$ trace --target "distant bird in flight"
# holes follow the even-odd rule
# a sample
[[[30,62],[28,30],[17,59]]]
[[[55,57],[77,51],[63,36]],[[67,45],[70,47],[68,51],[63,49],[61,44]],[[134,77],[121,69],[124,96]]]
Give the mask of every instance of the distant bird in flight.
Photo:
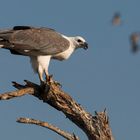
[[[138,51],[139,49],[139,43],[138,43],[140,39],[140,34],[138,33],[132,33],[130,37],[131,47],[132,52],[134,53]]]
[[[113,17],[112,20],[112,24],[116,26],[121,24],[121,16],[119,12],[116,12]]]
[[[39,76],[41,83],[45,83],[43,76],[44,72],[48,77],[49,75],[48,70],[49,64],[51,59],[64,60],[68,59],[74,51],[78,49],[79,48],[88,49],[88,45],[84,38],[80,36],[73,37],[69,37],[60,33],[57,32],[53,29],[41,27],[42,28],[38,28],[27,26],[16,26],[11,29],[1,30],[0,31],[0,48],[9,49],[12,54],[16,55],[20,55],[29,56],[31,61],[32,66],[35,72],[37,72]]]

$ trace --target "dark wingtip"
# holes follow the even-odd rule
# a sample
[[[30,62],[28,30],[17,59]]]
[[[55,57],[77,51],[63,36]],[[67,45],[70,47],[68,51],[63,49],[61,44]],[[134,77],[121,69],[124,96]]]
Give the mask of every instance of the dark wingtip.
[[[22,30],[31,29],[33,27],[27,26],[15,26],[14,25],[13,30]]]

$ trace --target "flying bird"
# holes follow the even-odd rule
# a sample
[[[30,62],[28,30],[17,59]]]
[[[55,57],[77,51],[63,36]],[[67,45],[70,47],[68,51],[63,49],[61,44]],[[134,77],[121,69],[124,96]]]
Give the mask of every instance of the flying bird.
[[[116,26],[120,25],[121,23],[121,14],[118,12],[116,12],[113,17],[112,20],[112,24]]]
[[[0,48],[6,49],[10,50],[11,53],[15,55],[20,55],[29,56],[32,66],[33,70],[38,73],[41,84],[42,83],[46,82],[45,81],[43,77],[44,72],[46,76],[49,76],[48,68],[49,66],[50,60],[54,59],[59,60],[65,60],[69,58],[73,52],[79,48],[82,48],[86,50],[88,47],[88,45],[84,38],[80,36],[70,37],[69,37],[58,32],[53,29],[49,28],[41,27],[39,28],[27,26],[16,26],[11,29],[0,30]]]
[[[139,50],[139,46],[140,34],[138,33],[132,33],[130,37],[131,47],[132,52],[135,53]]]

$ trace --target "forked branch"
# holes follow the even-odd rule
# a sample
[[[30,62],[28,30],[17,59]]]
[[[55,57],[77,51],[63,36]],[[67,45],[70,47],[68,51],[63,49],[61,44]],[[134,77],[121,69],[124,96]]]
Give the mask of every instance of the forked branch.
[[[12,83],[15,85],[12,85],[18,89],[18,90],[13,92],[5,93],[0,95],[0,100],[12,99],[13,98],[22,96],[28,94],[32,95],[36,97],[46,103],[47,103],[56,109],[63,112],[67,118],[77,125],[78,127],[84,131],[87,136],[89,140],[114,140],[112,134],[111,129],[109,125],[109,122],[108,117],[105,111],[97,113],[97,111],[94,116],[84,110],[84,108],[82,107],[71,98],[68,94],[63,91],[62,90],[59,85],[57,85],[50,77],[50,81],[48,81],[46,85],[40,86],[31,82],[27,81],[25,81],[26,83],[25,85],[21,85],[15,82]],[[74,135],[68,134],[71,135],[76,140],[77,137]],[[31,121],[32,120],[33,122],[33,119],[29,120]]]

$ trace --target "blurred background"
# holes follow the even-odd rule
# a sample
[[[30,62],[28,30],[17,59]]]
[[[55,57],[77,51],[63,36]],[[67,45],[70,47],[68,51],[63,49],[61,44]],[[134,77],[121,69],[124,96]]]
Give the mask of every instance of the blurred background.
[[[29,25],[39,27],[39,26],[54,28],[59,32],[69,36],[79,35],[84,37],[87,41],[89,45],[89,49],[87,51],[81,50],[76,51],[69,60],[63,62],[53,61],[51,63],[49,71],[54,77],[58,81],[63,85],[63,90],[68,93],[90,113],[94,114],[94,111],[103,111],[106,107],[110,119],[110,123],[114,136],[116,140],[122,139],[126,140],[139,139],[140,121],[140,100],[140,54],[139,49],[140,13],[140,0],[108,0],[104,1],[98,0],[73,0],[69,1],[63,0],[58,1],[56,0],[26,0],[22,1],[18,0],[0,0],[0,28],[9,28],[16,25]],[[17,140],[33,140],[54,139],[61,140],[64,138],[49,130],[38,126],[19,124],[15,122],[18,117],[29,117],[41,120],[46,121],[59,127],[62,129],[72,133],[73,132],[80,137],[81,140],[87,139],[83,132],[76,126],[67,119],[64,115],[48,105],[33,97],[28,95],[23,97],[7,101],[0,101],[0,138],[4,140],[14,139]],[[9,51],[0,49],[0,93],[16,90],[12,86],[11,81],[22,83],[24,79],[39,83],[38,75],[34,74],[29,62],[29,58],[21,56],[17,56],[11,55]]]

